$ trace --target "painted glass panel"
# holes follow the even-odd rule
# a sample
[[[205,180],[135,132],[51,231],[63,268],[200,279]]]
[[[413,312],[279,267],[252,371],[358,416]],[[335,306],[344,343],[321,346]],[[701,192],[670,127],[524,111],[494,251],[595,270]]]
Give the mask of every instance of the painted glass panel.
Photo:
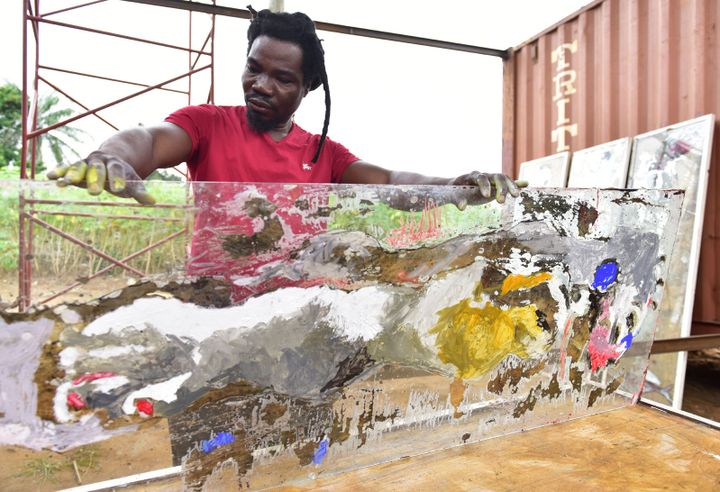
[[[69,299],[57,297],[24,313],[6,304],[0,323],[0,443],[5,451],[21,449],[4,479],[17,486],[37,485],[44,471],[66,486],[81,477],[85,483],[162,468],[181,474],[186,488],[266,487],[454,446],[629,405],[639,398],[679,215],[682,191],[530,190],[504,204],[478,204],[479,193],[470,188],[192,183],[152,185],[163,207],[124,207],[103,215],[158,215],[162,221],[75,217],[94,222],[94,231],[111,230],[112,242],[148,244],[170,236],[187,254],[160,252],[157,263],[129,252],[92,239],[91,245],[113,259],[49,272],[58,246],[37,237],[23,255],[38,279],[74,280],[115,264],[112,280]],[[4,209],[23,216],[24,225],[42,209],[95,211],[103,205],[73,205],[68,192],[45,183],[3,183]],[[88,240],[88,234],[62,223],[64,235]],[[124,231],[100,225],[113,219],[128,223]],[[10,247],[2,261],[12,261]],[[164,228],[151,238],[152,227]],[[51,232],[36,221],[34,228]]]

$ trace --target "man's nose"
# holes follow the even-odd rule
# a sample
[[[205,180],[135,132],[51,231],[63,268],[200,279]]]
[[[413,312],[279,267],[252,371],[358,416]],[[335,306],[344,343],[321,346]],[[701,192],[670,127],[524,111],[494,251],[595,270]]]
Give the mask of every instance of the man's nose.
[[[268,76],[264,74],[258,74],[254,79],[252,86],[252,89],[256,92],[266,95],[270,95],[271,91],[271,86],[270,81]]]

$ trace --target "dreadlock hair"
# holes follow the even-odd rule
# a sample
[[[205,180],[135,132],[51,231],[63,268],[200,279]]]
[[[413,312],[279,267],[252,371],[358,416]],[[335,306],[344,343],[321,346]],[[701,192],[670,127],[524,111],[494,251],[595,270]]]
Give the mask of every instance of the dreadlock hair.
[[[257,12],[249,5],[248,8],[252,15],[252,20],[248,30],[248,55],[255,38],[264,35],[280,40],[292,42],[300,46],[303,54],[302,65],[303,77],[307,88],[311,91],[317,89],[322,83],[325,96],[325,112],[323,128],[318,147],[312,160],[313,164],[318,160],[321,150],[326,139],[329,125],[331,101],[327,74],[325,66],[324,51],[320,40],[317,35],[314,23],[306,14],[298,12],[294,13],[275,13],[267,9]]]

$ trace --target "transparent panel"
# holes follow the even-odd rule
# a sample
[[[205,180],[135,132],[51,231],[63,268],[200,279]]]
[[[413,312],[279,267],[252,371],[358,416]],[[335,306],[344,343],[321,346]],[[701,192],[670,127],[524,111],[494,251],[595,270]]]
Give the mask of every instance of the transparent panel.
[[[11,487],[53,489],[176,466],[186,488],[266,487],[463,444],[629,405],[639,398],[682,199],[681,191],[532,190],[504,204],[478,204],[478,192],[468,188],[196,183],[152,185],[162,207],[123,207],[69,203],[88,199],[80,190],[59,189],[47,183],[3,183],[3,240],[19,244],[18,213],[27,224],[41,207],[119,215],[150,214],[158,221],[95,217],[88,231],[63,223],[64,234],[83,239],[114,260],[85,258],[52,270],[68,255],[37,221],[31,232],[47,236],[25,247],[22,277],[33,302],[57,289],[54,283],[43,292],[39,279],[72,282],[114,265],[112,280],[80,284],[71,301],[59,297],[21,313],[10,303],[3,309],[0,333],[0,448],[6,460],[0,479]],[[16,249],[3,243],[3,273],[17,279]],[[127,260],[136,251],[171,236],[162,248]]]

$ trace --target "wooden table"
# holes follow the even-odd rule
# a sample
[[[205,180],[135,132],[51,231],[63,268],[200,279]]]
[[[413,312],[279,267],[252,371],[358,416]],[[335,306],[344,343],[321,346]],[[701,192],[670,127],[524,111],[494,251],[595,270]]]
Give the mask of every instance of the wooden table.
[[[720,490],[720,431],[709,426],[644,405],[640,405],[434,453],[404,459],[281,488],[285,491],[328,490],[375,491],[384,490],[425,490],[437,492],[452,490],[575,490],[583,492],[597,490]],[[182,489],[180,479],[173,479],[130,487],[126,490],[156,492]]]

